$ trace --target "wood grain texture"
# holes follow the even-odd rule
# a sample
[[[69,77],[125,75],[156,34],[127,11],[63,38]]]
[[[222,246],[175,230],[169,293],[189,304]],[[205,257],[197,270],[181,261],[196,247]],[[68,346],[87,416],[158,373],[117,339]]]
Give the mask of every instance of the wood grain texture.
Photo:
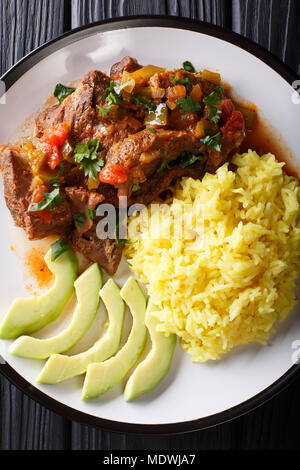
[[[70,427],[66,420],[62,418],[31,400],[0,376],[0,449],[63,449],[70,435],[66,432]],[[36,47],[64,32],[65,10],[65,5],[63,1],[57,0],[0,0],[0,29],[1,45],[0,68],[2,74],[16,62]]]
[[[230,27],[231,23],[231,2],[222,0],[128,0],[72,0],[72,28],[88,24],[94,21],[98,21],[110,18],[134,15],[156,14],[163,15],[172,15],[200,19],[211,23]]]
[[[296,71],[299,71],[300,30],[298,26],[300,15],[300,2],[295,0],[84,0],[0,0],[1,73],[5,72],[17,60],[37,46],[67,30],[96,21],[119,16],[145,14],[157,14],[196,18],[233,29],[269,49]],[[42,407],[24,395],[0,375],[0,449],[82,449],[105,450],[128,449],[170,450],[235,449],[300,449],[298,425],[300,418],[300,408],[298,404],[300,393],[300,379],[274,399],[245,416],[224,425],[192,434],[169,437],[146,437],[112,433],[70,422]]]
[[[283,61],[295,72],[300,75],[300,56],[299,52],[300,48],[300,2],[297,0],[255,0],[233,0],[233,19],[232,24],[233,30],[251,39],[266,48]]]

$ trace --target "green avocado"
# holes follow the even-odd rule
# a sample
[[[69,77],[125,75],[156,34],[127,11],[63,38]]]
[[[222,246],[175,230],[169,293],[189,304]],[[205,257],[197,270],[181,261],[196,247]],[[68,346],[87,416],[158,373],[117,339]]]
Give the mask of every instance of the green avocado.
[[[59,316],[73,292],[74,288],[74,284],[77,274],[78,265],[77,260],[74,254],[71,250],[66,251],[54,261],[51,261],[51,250],[49,250],[45,257],[46,264],[55,277],[54,285],[46,292],[40,296],[35,296],[27,298],[18,298],[12,304],[0,327],[0,339],[13,339],[25,334],[30,334],[42,328],[54,320]]]
[[[130,368],[136,363],[145,346],[146,336],[145,316],[146,306],[146,300],[140,288],[135,280],[131,276],[121,290],[121,296],[128,305],[130,309],[133,319],[132,328],[128,340],[122,349],[113,357],[104,362],[89,365],[83,387],[82,399],[85,400],[97,397],[105,392],[121,381]]]
[[[50,357],[37,380],[39,383],[53,384],[84,373],[87,369],[89,364],[92,363],[103,361],[115,354],[119,346],[121,337],[125,309],[125,305],[120,295],[120,290],[114,281],[111,278],[100,291],[100,295],[107,309],[109,320],[109,326],[107,332],[88,350],[79,354],[71,356],[67,356],[55,354]]]
[[[170,367],[176,343],[176,334],[171,334],[168,336],[161,332],[157,331],[157,326],[159,322],[158,318],[152,313],[159,310],[150,299],[146,313],[146,323],[152,342],[152,348],[144,361],[139,364],[130,377],[126,385],[124,393],[124,399],[128,401],[132,400],[152,390],[157,386],[167,373]]]
[[[17,339],[10,347],[9,352],[14,355],[25,358],[40,359],[48,358],[52,354],[66,351],[75,345],[87,331],[93,322],[97,312],[99,304],[99,294],[102,284],[102,276],[97,262],[91,266],[76,280],[74,285],[77,297],[77,305],[70,325],[58,335],[48,339],[40,339],[27,336],[23,336]]]

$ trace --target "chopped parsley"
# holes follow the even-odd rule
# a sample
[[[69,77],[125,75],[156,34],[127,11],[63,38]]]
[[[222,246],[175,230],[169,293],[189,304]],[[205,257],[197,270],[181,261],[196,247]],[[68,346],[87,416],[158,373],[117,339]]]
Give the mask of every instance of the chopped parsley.
[[[141,96],[136,96],[138,97],[133,97],[133,99],[137,104],[141,104],[145,106],[148,110],[153,111],[156,109],[156,105],[150,101]]]
[[[97,155],[100,143],[98,139],[90,140],[86,144],[81,143],[77,143],[75,147],[73,157],[75,162],[79,164],[79,168],[83,170],[85,175],[92,179],[96,179],[101,169],[105,163],[103,159],[99,158]]]
[[[168,169],[169,167],[165,154],[160,150],[159,151],[161,155],[163,160],[161,165],[157,170],[157,174],[162,175],[163,173],[166,168]]]
[[[88,209],[88,217],[90,220],[94,220],[96,216],[96,214],[95,210],[92,209]]]
[[[205,137],[200,139],[200,141],[204,143],[206,146],[211,148],[219,152],[220,152],[222,147],[222,142],[221,144],[222,137],[221,132],[219,132],[212,136],[208,135]]]
[[[136,184],[135,183],[132,187],[132,192],[136,192],[140,190],[140,186]]]
[[[109,87],[107,87],[101,96],[101,100],[105,101],[109,104],[113,104],[124,105],[124,102],[120,99],[118,95],[119,94],[121,90],[118,90],[118,93],[116,92],[116,88],[118,89],[119,87],[115,87],[114,83],[112,80]]]
[[[64,238],[61,238],[55,241],[51,246],[51,259],[52,263],[54,261],[65,252],[70,250],[71,249],[70,246]]]
[[[79,227],[82,227],[85,223],[86,217],[85,219],[85,214],[83,213],[79,213],[75,214],[75,225]]]
[[[108,119],[108,114],[111,110],[111,106],[102,107],[98,105],[96,105],[96,108],[99,109],[100,112],[105,119]]]
[[[182,68],[186,71],[190,72],[195,73],[196,71],[194,67],[190,61],[184,61],[182,65]]]
[[[59,187],[59,183],[58,179],[64,172],[64,166],[62,162],[60,162],[59,165],[59,170],[56,176],[50,179],[50,182],[54,188],[58,188]]]
[[[176,104],[181,108],[180,111],[181,112],[189,111],[192,112],[197,112],[202,110],[201,105],[193,100],[191,96],[187,96],[187,97],[178,98],[176,101]]]
[[[152,133],[157,133],[157,130],[153,128],[148,128],[148,131]]]
[[[54,95],[59,101],[61,103],[70,95],[76,90],[75,88],[67,87],[60,83],[58,84],[57,84],[54,91]]]
[[[179,167],[184,168],[193,164],[198,161],[200,161],[203,157],[202,155],[188,154],[187,152],[183,152],[180,157],[179,163]]]
[[[221,110],[216,107],[216,105],[220,105],[222,101],[219,97],[214,91],[207,96],[203,99],[203,103],[208,106],[209,110],[209,114],[208,119],[212,122],[216,124],[220,119],[222,113]]]
[[[40,211],[46,209],[50,211],[55,209],[55,208],[59,206],[62,207],[63,205],[63,201],[61,196],[60,193],[59,187],[55,187],[49,194],[49,192],[45,192],[44,194],[44,198],[38,203],[36,203],[32,204],[29,210],[33,212]]]
[[[214,89],[216,92],[222,95],[224,95],[225,91],[225,90],[224,86],[215,86]]]
[[[188,76],[184,76],[184,78],[180,79],[177,78],[175,74],[173,77],[173,81],[175,85],[179,85],[180,84],[185,86],[188,92],[192,87],[192,84]]]

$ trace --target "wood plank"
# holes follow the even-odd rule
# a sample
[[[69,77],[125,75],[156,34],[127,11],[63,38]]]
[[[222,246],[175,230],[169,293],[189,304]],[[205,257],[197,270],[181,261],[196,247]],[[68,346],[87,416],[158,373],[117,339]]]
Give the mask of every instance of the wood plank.
[[[299,75],[300,73],[300,57],[299,53],[300,45],[300,30],[299,26],[300,10],[300,2],[297,0],[257,0],[254,5],[253,0],[233,0],[233,20],[232,24],[233,30],[251,39],[266,48],[282,60],[293,70]]]
[[[133,0],[72,0],[72,28],[78,27],[96,21],[104,20],[110,18],[134,15],[154,14],[167,15],[174,15],[182,17],[196,18],[216,24],[230,27],[231,23],[231,7],[230,2],[225,2],[222,0],[153,0],[149,1]]]
[[[2,0],[0,3],[0,11],[1,63],[0,61],[1,74],[3,73],[25,55],[35,48],[49,40],[61,34],[65,31],[64,23],[65,19],[64,4],[55,0]]]
[[[67,421],[31,400],[0,375],[0,449],[60,449],[67,448],[70,435]],[[0,74],[3,73],[22,57],[38,46],[64,32],[66,23],[65,6],[62,2],[55,0],[1,0],[0,5],[0,33],[1,41]]]

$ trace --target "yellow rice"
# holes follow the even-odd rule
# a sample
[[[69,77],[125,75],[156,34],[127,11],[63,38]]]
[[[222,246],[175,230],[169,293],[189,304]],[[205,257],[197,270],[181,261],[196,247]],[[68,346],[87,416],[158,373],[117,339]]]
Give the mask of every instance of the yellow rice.
[[[173,197],[168,201],[172,217],[161,216],[159,225],[163,232],[157,239],[151,231],[151,222],[146,228],[142,218],[148,215],[152,220],[155,216],[149,207],[129,220],[129,240],[135,243],[126,246],[126,255],[134,272],[147,286],[149,294],[161,308],[159,329],[167,333],[176,333],[181,339],[182,346],[191,356],[193,361],[203,362],[212,359],[218,359],[234,346],[256,341],[265,344],[274,329],[275,320],[282,321],[296,303],[295,292],[297,280],[300,270],[300,188],[297,180],[285,174],[282,168],[284,164],[277,161],[271,153],[260,157],[253,151],[235,156],[232,161],[237,167],[236,172],[228,171],[228,164],[224,164],[215,175],[206,174],[202,181],[185,177],[172,188]],[[199,226],[192,230],[189,237],[182,238],[174,236],[174,222],[179,209],[184,204],[191,204],[192,210],[188,220],[192,223],[202,206],[204,226]],[[140,229],[140,234],[130,234],[137,225]],[[171,237],[164,236],[164,230],[170,230]]]

